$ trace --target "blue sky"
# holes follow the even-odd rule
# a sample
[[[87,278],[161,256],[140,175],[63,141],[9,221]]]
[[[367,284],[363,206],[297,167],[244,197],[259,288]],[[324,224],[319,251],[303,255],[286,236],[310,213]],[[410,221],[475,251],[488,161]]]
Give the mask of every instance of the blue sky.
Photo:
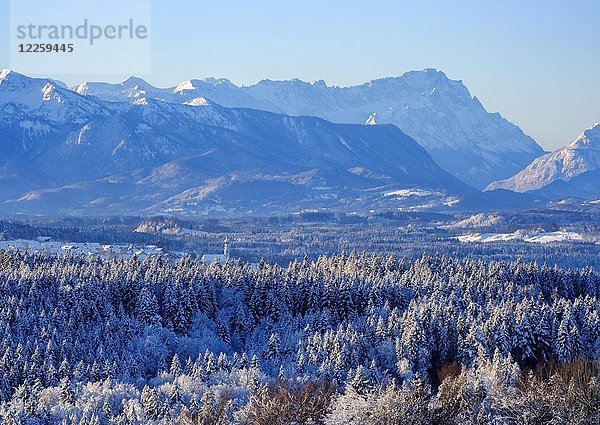
[[[600,120],[600,2],[596,0],[565,1],[549,0],[456,1],[444,0],[393,1],[321,0],[284,1],[280,0],[197,0],[153,0],[152,5],[152,72],[141,77],[158,86],[169,86],[190,78],[211,76],[228,78],[238,84],[251,84],[265,78],[276,79],[299,78],[310,81],[324,79],[328,84],[347,85],[360,83],[379,77],[400,75],[409,70],[433,67],[444,71],[450,78],[462,80],[490,111],[497,111],[520,126],[548,150],[565,144],[586,127]],[[121,81],[124,75],[51,75],[72,84],[87,80]],[[1,34],[0,67],[9,67],[9,49],[8,34]],[[8,0],[0,0],[1,27],[8,28]]]

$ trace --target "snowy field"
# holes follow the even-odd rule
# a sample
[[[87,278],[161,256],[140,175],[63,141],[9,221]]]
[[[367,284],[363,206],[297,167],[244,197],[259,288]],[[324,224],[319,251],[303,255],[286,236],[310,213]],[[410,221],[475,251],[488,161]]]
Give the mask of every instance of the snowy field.
[[[559,242],[578,241],[582,242],[587,240],[582,235],[576,232],[572,231],[563,230],[552,232],[532,234],[528,234],[521,230],[511,233],[474,233],[458,236],[457,239],[461,242],[482,242],[484,243],[491,242],[512,241],[517,240],[534,243],[544,243]]]

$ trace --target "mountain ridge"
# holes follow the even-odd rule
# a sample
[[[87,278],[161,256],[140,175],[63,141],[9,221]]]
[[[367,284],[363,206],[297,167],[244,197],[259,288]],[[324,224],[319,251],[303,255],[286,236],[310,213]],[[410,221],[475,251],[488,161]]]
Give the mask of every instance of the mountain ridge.
[[[551,191],[555,193],[554,197],[568,193],[564,189],[556,193],[557,187],[566,187],[558,182],[568,183],[568,187],[573,190],[572,195],[587,197],[596,193],[600,194],[600,190],[590,192],[589,182],[580,188],[578,182],[582,182],[586,174],[600,170],[600,124],[596,123],[585,130],[569,144],[555,151],[546,154],[538,158],[522,171],[507,179],[494,182],[488,186],[485,190],[499,189],[499,188],[511,190],[517,192],[529,192],[536,191],[540,193]]]
[[[46,98],[39,80],[30,79],[27,102],[10,101],[3,104],[6,119],[0,122],[0,160],[0,180],[13,182],[10,187],[0,185],[0,210],[7,213],[82,214],[146,213],[201,214],[245,213],[268,214],[318,208],[346,211],[367,211],[373,209],[449,209],[485,202],[486,196],[441,169],[420,145],[394,125],[335,124],[318,117],[295,117],[249,108],[227,108],[211,102],[195,106],[158,100],[144,94],[129,103],[113,102],[79,94],[55,85],[62,98]],[[139,81],[130,80],[129,88],[139,87]],[[0,85],[0,99],[4,96]]]
[[[299,80],[263,80],[254,85],[238,87],[229,80],[212,78],[190,80],[169,88],[153,88],[145,91],[146,96],[174,103],[190,102],[194,98],[203,97],[223,106],[252,108],[294,116],[317,116],[336,123],[364,124],[376,113],[376,124],[394,124],[424,147],[439,165],[459,179],[481,189],[494,181],[512,176],[545,152],[531,137],[497,113],[488,113],[476,96],[472,96],[462,81],[449,79],[443,72],[430,68],[422,71],[410,71],[398,77],[387,77],[349,87],[329,86],[322,80],[310,83]],[[116,94],[97,86],[85,93],[108,100],[116,95],[120,101],[130,101],[136,96],[123,90]]]

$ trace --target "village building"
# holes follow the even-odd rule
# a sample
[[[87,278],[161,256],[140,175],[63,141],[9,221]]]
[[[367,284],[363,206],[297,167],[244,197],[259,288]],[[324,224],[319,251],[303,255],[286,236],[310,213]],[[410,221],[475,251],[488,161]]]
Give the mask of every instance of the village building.
[[[205,254],[201,257],[201,261],[206,264],[209,264],[215,261],[217,261],[222,264],[223,264],[228,260],[230,256],[229,247],[229,242],[227,238],[224,241],[224,248],[222,254]]]

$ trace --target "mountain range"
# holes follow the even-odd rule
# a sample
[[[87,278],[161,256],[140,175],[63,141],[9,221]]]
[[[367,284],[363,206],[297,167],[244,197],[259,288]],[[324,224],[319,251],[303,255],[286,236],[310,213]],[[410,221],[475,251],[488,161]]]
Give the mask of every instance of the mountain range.
[[[157,88],[139,78],[131,77],[121,83],[85,83],[71,88],[53,79],[28,77],[7,69],[0,73],[0,213],[55,214],[271,214],[323,209],[351,212],[390,210],[481,210],[532,206],[548,200],[572,196],[589,197],[599,196],[596,183],[599,177],[598,126],[591,127],[565,149],[543,155],[542,149],[518,128],[497,114],[489,114],[460,81],[449,80],[442,72],[427,69],[348,88],[330,87],[323,82],[263,81],[253,86],[239,87],[224,79],[189,80],[171,88]],[[511,176],[488,184],[485,193],[477,190],[493,176]]]
[[[204,97],[194,97],[182,102],[170,102],[146,96],[141,91],[127,102],[77,92],[54,80],[30,78],[6,69],[0,74],[0,211],[6,213],[49,214],[83,214],[172,213],[177,214],[244,213],[267,214],[324,208],[348,212],[387,209],[438,209],[501,204],[507,194],[483,194],[444,171],[420,145],[394,125],[335,124],[316,117],[294,117],[250,108],[226,108]]]
[[[399,77],[378,79],[358,86],[346,87],[329,86],[323,81],[308,83],[299,80],[279,81],[264,80],[255,85],[238,87],[226,79],[189,80],[171,88],[157,88],[138,78],[130,78],[118,84],[98,83],[85,83],[73,88],[77,93],[113,102],[136,102],[141,98],[149,98],[173,103],[194,104],[208,99],[222,106],[258,109],[293,116],[316,116],[335,123],[370,124],[394,124],[420,144],[444,170],[476,188],[483,189],[491,182],[514,175],[544,153],[543,149],[520,129],[497,113],[488,113],[477,98],[472,96],[462,82],[449,79],[444,73],[433,69],[411,71]]]
[[[548,153],[536,159],[526,168],[511,178],[495,182],[488,186],[487,190],[504,189],[519,192],[526,192],[538,194],[553,199],[558,199],[570,197],[591,198],[596,198],[600,196],[600,124],[595,124],[581,133],[577,138],[564,147],[553,152]]]

